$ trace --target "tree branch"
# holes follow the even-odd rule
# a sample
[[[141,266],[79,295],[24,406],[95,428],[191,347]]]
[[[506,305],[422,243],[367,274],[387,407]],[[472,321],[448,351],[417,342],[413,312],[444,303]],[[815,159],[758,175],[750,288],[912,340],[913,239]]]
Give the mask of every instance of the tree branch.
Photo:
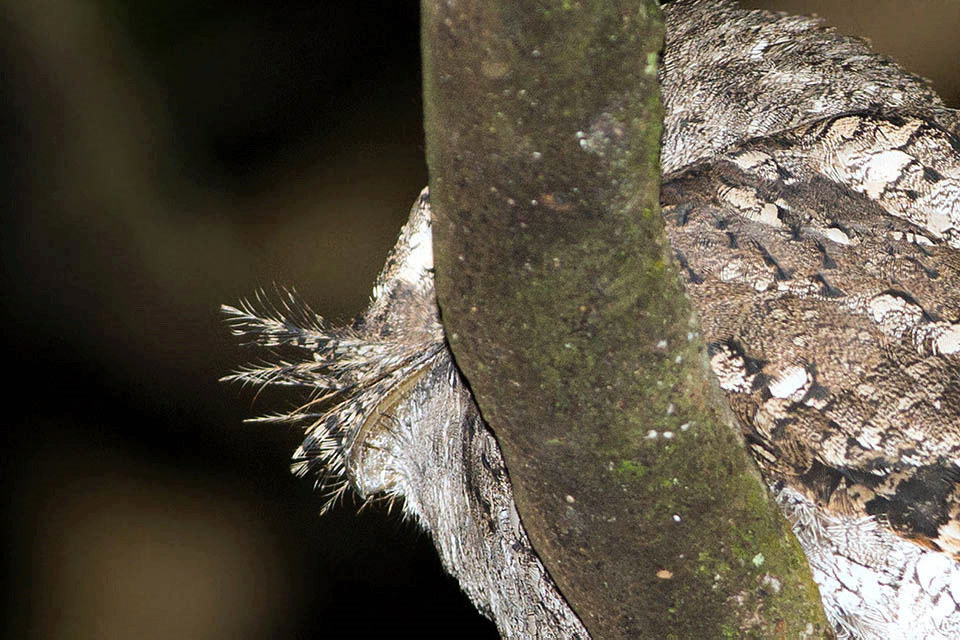
[[[764,637],[828,630],[803,554],[748,458],[707,364],[696,321],[671,258],[658,208],[660,111],[655,58],[662,45],[662,21],[654,1],[528,3],[500,2],[453,3],[423,0],[423,44],[427,148],[433,208],[438,297],[452,350],[503,450],[525,528],[554,580],[594,637],[718,637],[750,631]]]

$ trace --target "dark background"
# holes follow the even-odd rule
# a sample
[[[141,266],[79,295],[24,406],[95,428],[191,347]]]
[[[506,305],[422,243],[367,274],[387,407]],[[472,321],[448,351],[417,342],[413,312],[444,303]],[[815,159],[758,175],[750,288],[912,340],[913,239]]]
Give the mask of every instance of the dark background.
[[[244,424],[243,419],[275,408],[282,399],[216,383],[219,376],[256,357],[229,337],[216,308],[274,283],[295,286],[310,304],[334,322],[346,322],[362,310],[384,257],[426,177],[422,136],[417,5],[412,2],[230,1],[0,0],[0,164],[6,216],[2,234],[3,362],[8,373],[3,456],[7,630],[14,638],[154,638],[495,637],[494,627],[475,613],[439,565],[428,539],[412,525],[375,507],[358,514],[352,501],[321,518],[310,480],[292,478],[286,467],[301,435],[284,427]],[[960,23],[960,2],[775,2],[775,7],[796,12],[819,12],[847,33],[869,33],[876,47],[933,81],[951,105],[960,103],[955,32]]]

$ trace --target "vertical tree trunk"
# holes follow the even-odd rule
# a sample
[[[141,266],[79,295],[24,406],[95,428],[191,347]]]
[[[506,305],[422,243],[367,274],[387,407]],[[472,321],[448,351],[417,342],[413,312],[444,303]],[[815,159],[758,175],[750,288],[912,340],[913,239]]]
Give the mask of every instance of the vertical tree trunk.
[[[658,209],[660,112],[656,56],[662,45],[662,20],[654,0],[525,2],[423,0],[422,7],[427,150],[433,208],[437,288],[446,332],[455,356],[503,450],[524,526],[552,577],[594,637],[725,637],[749,632],[764,637],[830,633],[803,555],[750,461],[707,366],[697,323],[673,264]]]

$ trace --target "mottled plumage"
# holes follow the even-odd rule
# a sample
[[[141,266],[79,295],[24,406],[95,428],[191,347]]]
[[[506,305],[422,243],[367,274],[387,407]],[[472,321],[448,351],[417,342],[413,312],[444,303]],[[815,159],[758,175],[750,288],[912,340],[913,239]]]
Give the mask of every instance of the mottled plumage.
[[[960,638],[960,245],[960,115],[944,106],[925,82],[811,19],[739,9],[726,1],[679,1],[665,8],[667,39],[661,76],[666,115],[662,149],[663,205],[667,233],[707,339],[710,362],[763,472],[807,554],[827,612],[841,637]],[[586,631],[560,595],[525,537],[496,441],[482,422],[445,345],[433,288],[429,201],[424,191],[378,281],[370,307],[356,328],[334,329],[292,299],[278,309],[226,308],[236,332],[268,347],[293,350],[297,355],[275,366],[244,370],[232,378],[259,384],[295,384],[311,389],[310,401],[282,419],[305,423],[308,436],[296,455],[295,471],[316,471],[337,496],[349,482],[364,497],[403,497],[405,511],[432,533],[445,565],[506,637],[586,637]]]
[[[256,304],[224,308],[235,334],[270,348],[286,346],[295,349],[296,362],[248,368],[225,379],[259,384],[291,384],[305,387],[310,394],[309,402],[288,414],[266,418],[303,424],[308,436],[293,457],[295,473],[317,472],[319,485],[329,494],[328,507],[350,484],[364,499],[402,499],[404,514],[415,519],[431,534],[444,564],[480,611],[495,621],[504,637],[587,638],[587,631],[566,603],[534,551],[520,521],[500,449],[455,368],[440,325],[434,290],[429,199],[423,190],[375,286],[371,303],[356,328],[324,330],[325,322],[288,294],[280,307],[268,305],[260,295]]]

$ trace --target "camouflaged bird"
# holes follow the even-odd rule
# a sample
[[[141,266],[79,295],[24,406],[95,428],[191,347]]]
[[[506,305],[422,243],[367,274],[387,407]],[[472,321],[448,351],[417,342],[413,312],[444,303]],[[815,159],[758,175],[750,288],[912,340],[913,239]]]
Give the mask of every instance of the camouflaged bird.
[[[806,552],[828,616],[842,638],[960,638],[960,214],[960,120],[922,80],[812,19],[741,9],[726,1],[682,1],[663,7],[667,30],[661,77],[665,117],[662,154],[662,202],[668,236],[707,339],[711,365],[763,473]],[[475,603],[507,637],[589,637],[533,551],[520,522],[498,444],[482,421],[445,344],[433,287],[429,197],[422,193],[377,283],[370,307],[356,329],[334,329],[293,299],[281,309],[226,308],[236,332],[270,348],[290,347],[300,355],[276,366],[242,371],[233,378],[254,383],[303,385],[314,393],[305,407],[277,418],[306,424],[308,436],[296,454],[295,471],[321,473],[321,483],[338,495],[350,485],[365,497],[403,498],[403,509],[431,532],[445,565]]]

